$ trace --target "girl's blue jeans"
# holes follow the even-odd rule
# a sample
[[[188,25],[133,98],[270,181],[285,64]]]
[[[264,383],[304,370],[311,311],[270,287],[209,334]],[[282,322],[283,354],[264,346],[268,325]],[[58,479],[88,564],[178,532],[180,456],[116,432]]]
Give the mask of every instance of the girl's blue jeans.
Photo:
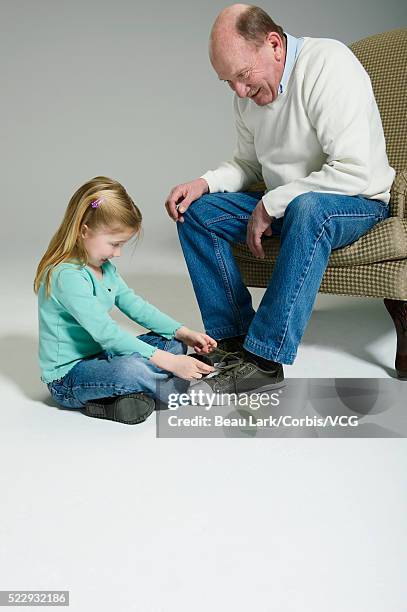
[[[383,202],[362,197],[318,192],[307,192],[290,201],[282,218],[272,220],[272,234],[280,236],[280,249],[271,278],[257,311],[253,310],[251,296],[243,281],[230,247],[231,242],[245,242],[248,220],[263,194],[259,192],[206,194],[191,204],[184,214],[184,223],[177,223],[180,241],[200,310],[206,332],[217,340],[245,334],[244,347],[249,351],[266,359],[286,364],[292,364],[310,316],[332,250],[351,244],[389,215],[389,206]]]
[[[183,393],[187,390],[189,383],[156,366],[148,359],[136,352],[129,355],[114,355],[104,351],[97,355],[81,360],[61,379],[48,383],[48,389],[57,403],[66,408],[82,408],[88,401],[140,392],[144,392],[168,405],[168,394],[173,393]],[[158,348],[179,355],[186,354],[187,346],[182,342],[176,339],[169,340],[152,332],[137,336],[141,340]]]

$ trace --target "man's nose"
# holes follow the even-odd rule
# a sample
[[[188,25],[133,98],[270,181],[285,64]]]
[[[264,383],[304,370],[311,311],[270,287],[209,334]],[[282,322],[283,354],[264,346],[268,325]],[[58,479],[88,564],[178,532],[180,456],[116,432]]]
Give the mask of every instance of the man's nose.
[[[250,89],[251,88],[247,85],[241,82],[237,81],[233,82],[232,83],[232,88],[238,96],[238,97],[242,98],[246,97]]]

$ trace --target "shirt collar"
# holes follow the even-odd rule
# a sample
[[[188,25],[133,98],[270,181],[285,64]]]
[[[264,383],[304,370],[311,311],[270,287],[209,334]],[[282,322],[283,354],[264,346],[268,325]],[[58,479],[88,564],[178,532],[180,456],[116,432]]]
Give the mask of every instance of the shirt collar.
[[[301,38],[297,38],[291,35],[286,32],[284,32],[287,38],[287,43],[285,65],[282,77],[279,86],[279,93],[284,93],[285,90],[296,60],[305,39]]]

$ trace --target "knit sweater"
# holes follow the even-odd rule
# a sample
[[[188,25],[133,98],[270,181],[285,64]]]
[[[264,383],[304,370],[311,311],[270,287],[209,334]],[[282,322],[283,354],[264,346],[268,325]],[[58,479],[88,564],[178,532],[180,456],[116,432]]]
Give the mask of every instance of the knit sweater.
[[[209,186],[210,192],[231,192],[244,191],[250,184],[264,180],[267,190],[262,199],[268,215],[277,218],[282,217],[287,206],[298,195],[309,191],[358,195],[388,203],[395,172],[389,165],[381,120],[368,74],[350,49],[341,42],[331,39],[305,37],[285,90],[270,104],[260,107],[248,98],[239,98],[235,95],[233,100],[235,121],[237,132],[237,144],[232,161],[223,162],[218,168],[203,175]]]
[[[46,299],[44,281],[41,285],[38,295],[39,337],[39,359],[42,381],[48,383],[61,378],[81,360],[95,355],[105,350],[108,355],[125,355],[137,352],[143,357],[149,358],[157,349],[123,329],[110,317],[109,312],[115,305],[132,320],[168,339],[174,338],[176,330],[183,325],[171,318],[137,295],[127,285],[118,272],[115,266],[109,260],[102,265],[103,279],[99,280],[89,267],[69,262],[65,262],[55,267],[51,277],[51,295]]]

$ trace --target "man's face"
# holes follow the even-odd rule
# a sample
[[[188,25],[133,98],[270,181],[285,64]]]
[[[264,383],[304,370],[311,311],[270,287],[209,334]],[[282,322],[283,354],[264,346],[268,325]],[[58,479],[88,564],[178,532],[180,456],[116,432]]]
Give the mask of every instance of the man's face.
[[[277,98],[279,86],[284,69],[285,57],[285,50],[281,38],[275,33],[270,33],[261,47],[257,48],[253,45],[239,36],[234,36],[228,45],[226,40],[222,44],[212,45],[210,55],[212,64],[220,80],[227,82],[233,91],[241,98],[249,97],[260,107],[271,103]]]
[[[89,258],[89,263],[94,266],[99,267],[109,259],[116,257],[120,257],[121,253],[121,249],[130,238],[136,234],[132,229],[125,229],[122,231],[112,232],[107,229],[103,230],[93,230],[84,224],[81,233],[84,246]]]

